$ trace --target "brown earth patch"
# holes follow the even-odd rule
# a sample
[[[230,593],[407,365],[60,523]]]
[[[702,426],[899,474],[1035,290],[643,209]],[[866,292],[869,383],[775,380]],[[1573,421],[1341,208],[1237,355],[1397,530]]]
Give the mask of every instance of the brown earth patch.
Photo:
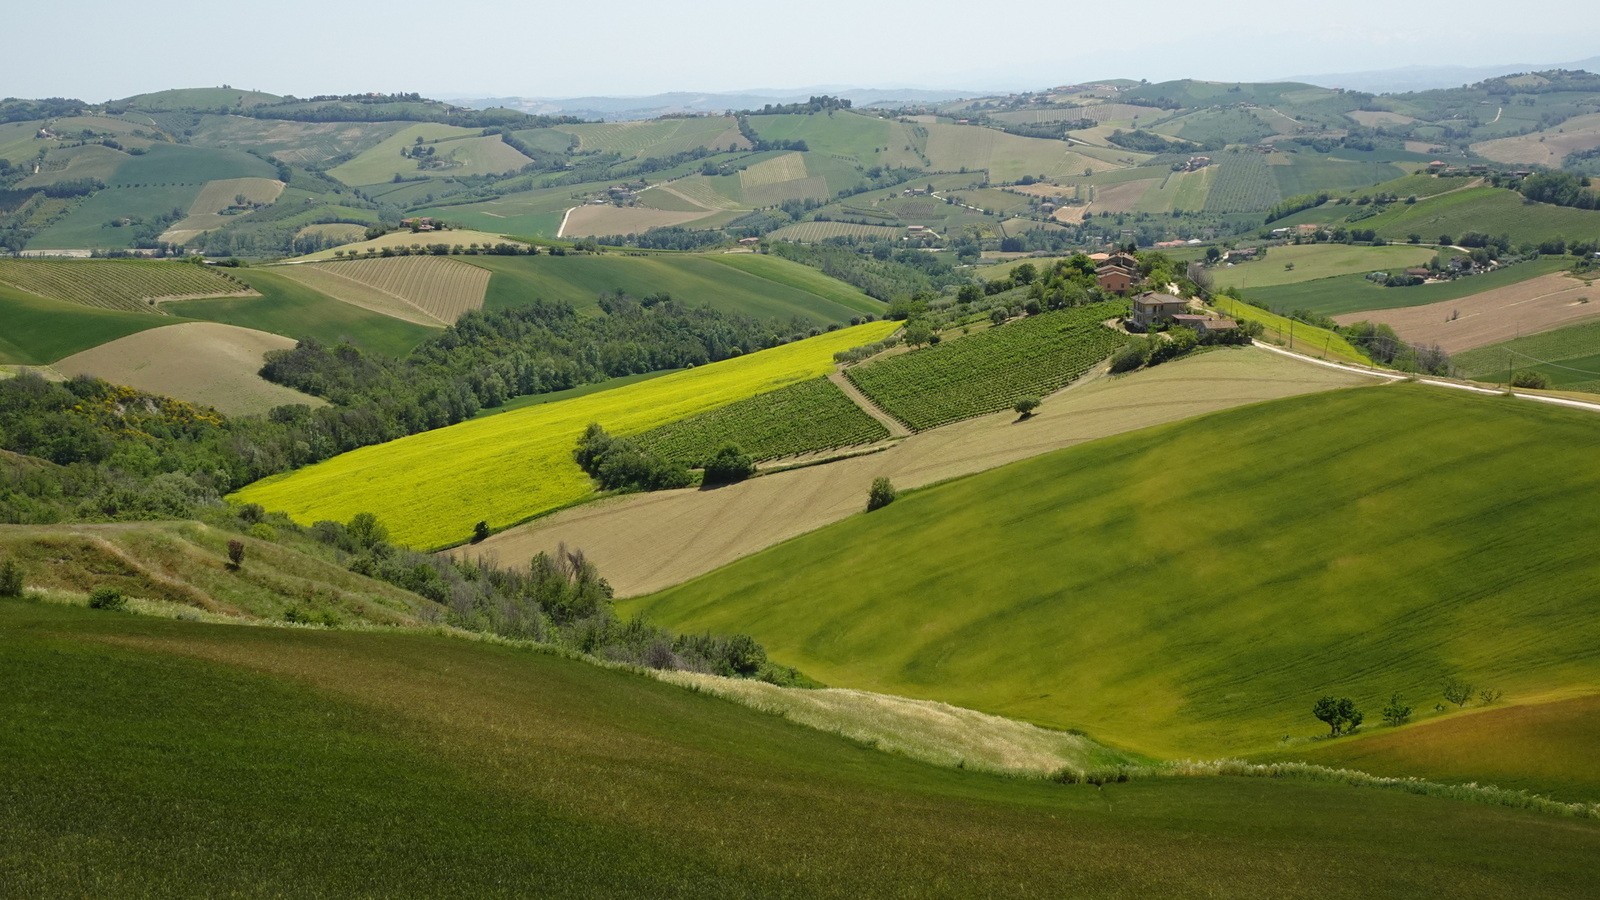
[[[1362,320],[1389,324],[1403,340],[1416,344],[1437,345],[1450,354],[1556,328],[1600,316],[1600,289],[1565,273],[1555,273],[1466,297],[1416,307],[1353,313],[1334,317],[1341,325]]]

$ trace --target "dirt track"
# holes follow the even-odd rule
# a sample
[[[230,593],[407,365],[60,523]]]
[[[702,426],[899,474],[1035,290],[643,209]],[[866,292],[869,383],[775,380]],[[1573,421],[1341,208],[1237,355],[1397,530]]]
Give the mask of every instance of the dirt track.
[[[1361,376],[1301,362],[1254,348],[1220,350],[1125,377],[1099,379],[1048,397],[1034,418],[1020,423],[1011,411],[972,419],[909,437],[885,452],[767,476],[715,490],[682,490],[620,497],[582,506],[501,533],[476,546],[458,548],[457,555],[491,557],[506,565],[519,565],[541,550],[552,550],[560,543],[584,549],[621,596],[634,596],[665,588],[862,510],[869,485],[876,476],[888,476],[903,490],[985,470],[1098,438],[1258,401],[1366,383]]]
[[[1466,297],[1422,306],[1346,314],[1334,317],[1341,325],[1363,320],[1389,324],[1403,340],[1414,344],[1437,345],[1450,354],[1522,336],[1546,331],[1586,319],[1600,317],[1600,286],[1591,286],[1564,273],[1555,273]]]

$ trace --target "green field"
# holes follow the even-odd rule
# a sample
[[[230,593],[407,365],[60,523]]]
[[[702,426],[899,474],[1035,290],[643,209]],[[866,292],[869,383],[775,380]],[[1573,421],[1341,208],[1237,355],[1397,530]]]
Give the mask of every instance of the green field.
[[[384,522],[397,542],[426,549],[464,541],[480,519],[498,529],[591,497],[593,482],[573,461],[573,450],[587,425],[596,421],[615,434],[637,433],[831,371],[835,352],[878,341],[898,325],[890,322],[873,322],[612,390],[466,422],[346,453],[316,465],[257,482],[232,495],[241,502],[256,502],[308,524],[324,519],[346,521],[359,512],[371,512]]]
[[[860,408],[826,377],[795,384],[647,431],[636,436],[636,441],[652,453],[698,468],[721,448],[733,444],[758,461],[870,443],[890,437],[887,428]]]
[[[1600,631],[1588,602],[1600,563],[1590,549],[1600,532],[1600,510],[1591,501],[1600,473],[1586,463],[1600,448],[1593,413],[1398,384],[1255,405],[1100,441],[914,493],[877,512],[851,518],[625,607],[661,624],[688,629],[747,629],[776,656],[831,684],[939,700],[1058,727],[1076,727],[1111,745],[1169,757],[1270,750],[1285,736],[1311,737],[1327,730],[1308,713],[1315,698],[1333,692],[1355,698],[1373,723],[1391,692],[1422,699],[1452,673],[1502,688],[1510,699],[1556,689],[1600,688],[1600,668],[1592,651]],[[885,547],[897,548],[898,562],[884,561]]]
[[[14,288],[44,297],[94,308],[148,313],[154,311],[153,300],[175,297],[221,296],[248,292],[250,288],[224,271],[204,266],[166,261],[120,260],[46,260],[16,259],[0,261],[0,281]]]
[[[726,150],[730,147],[747,150],[749,143],[739,134],[734,118],[725,116],[705,116],[638,121],[559,126],[552,130],[578,137],[578,152],[618,153],[625,156],[642,158],[668,156],[696,149]]]
[[[580,186],[562,186],[513,193],[478,203],[442,207],[434,206],[419,210],[420,215],[431,216],[472,229],[488,232],[554,238],[561,224],[563,216],[567,210],[582,203]]]
[[[1368,280],[1363,275],[1354,274],[1297,283],[1247,289],[1246,293],[1253,300],[1283,311],[1305,309],[1323,315],[1334,316],[1354,312],[1416,306],[1466,297],[1566,269],[1572,262],[1558,257],[1544,257],[1536,260],[1506,267],[1490,273],[1462,278],[1448,282],[1399,288],[1389,288]],[[1266,262],[1269,269],[1279,250],[1269,252]]]
[[[1467,378],[1505,383],[1508,367],[1514,371],[1533,370],[1545,375],[1552,387],[1558,389],[1600,392],[1600,322],[1587,322],[1462,352],[1452,358],[1453,365]]]
[[[597,256],[585,255],[514,257],[479,256],[459,258],[494,272],[484,303],[487,309],[509,308],[537,299],[566,301],[579,309],[595,309],[599,295],[620,290],[638,299],[664,291],[680,301],[785,322],[794,317],[813,325],[845,322],[864,313],[880,313],[884,306],[852,287],[800,264],[751,254],[668,254],[641,256],[606,254]]]
[[[438,636],[210,625],[0,600],[0,718],[7,777],[0,782],[0,884],[20,896],[159,894],[700,897],[711,896],[1215,895],[1219,870],[1236,893],[1346,897],[1574,895],[1593,885],[1590,861],[1600,850],[1600,830],[1591,823],[1332,784],[1213,778],[1076,787],[931,767],[679,687],[546,654]],[[1360,878],[1326,878],[1329,858]]]
[[[1126,304],[1114,302],[1036,315],[968,336],[954,338],[934,346],[847,369],[846,376],[881,408],[917,431],[959,420],[1009,408],[1025,395],[1041,398],[1075,380],[1127,341],[1126,335],[1103,326],[1102,321],[1125,313]]]
[[[1203,208],[1204,213],[1219,214],[1264,211],[1283,199],[1273,169],[1261,154],[1235,151],[1221,154],[1214,164],[1219,168]]]
[[[372,185],[391,182],[397,175],[403,178],[460,176],[501,174],[517,170],[531,161],[496,136],[483,137],[480,130],[428,123],[422,123],[405,128],[346,162],[328,171],[330,176],[348,185]],[[402,156],[400,151],[418,148],[433,149],[432,159],[441,162],[440,168],[419,168],[418,160]]]
[[[263,296],[185,301],[168,304],[168,309],[176,315],[261,330],[296,339],[311,337],[331,346],[347,339],[366,351],[401,357],[438,330],[365,310],[324,295],[276,273],[257,268],[235,269],[235,275]],[[170,324],[171,319],[156,319],[157,324]]]
[[[1399,176],[1404,176],[1415,168],[1416,163],[1399,163],[1378,159],[1344,159],[1332,156],[1321,156],[1305,150],[1298,153],[1287,154],[1288,159],[1285,165],[1272,165],[1271,169],[1283,197],[1318,193],[1322,191],[1378,191],[1382,183],[1392,182]]]
[[[881,165],[920,168],[925,166],[917,152],[925,142],[917,137],[912,125],[852,112],[838,112],[833,114],[797,115],[762,115],[749,117],[750,125],[762,139],[771,141],[804,140],[812,152],[843,157],[864,168]]]
[[[1513,245],[1556,238],[1571,240],[1592,240],[1600,236],[1600,211],[1583,210],[1527,201],[1514,191],[1490,187],[1480,187],[1448,193],[1410,205],[1393,205],[1383,212],[1361,222],[1359,227],[1376,229],[1380,236],[1393,240],[1405,240],[1410,233],[1420,234],[1424,240],[1434,241],[1444,234],[1458,240],[1466,232],[1481,232],[1492,236],[1509,235]]]
[[[45,365],[89,348],[141,331],[175,323],[183,320],[146,313],[100,309],[46,299],[0,284],[0,316],[5,322],[0,331],[0,364]]]
[[[1306,244],[1272,247],[1263,259],[1211,270],[1216,287],[1248,289],[1304,282],[1342,275],[1380,271],[1398,272],[1410,267],[1424,265],[1437,254],[1435,248],[1404,245],[1373,246],[1334,244]]]
[[[1235,301],[1230,297],[1218,294],[1212,300],[1213,306],[1221,313],[1241,321],[1256,322],[1263,326],[1262,339],[1306,355],[1369,367],[1372,361],[1333,330],[1312,326],[1261,308],[1249,303]]]

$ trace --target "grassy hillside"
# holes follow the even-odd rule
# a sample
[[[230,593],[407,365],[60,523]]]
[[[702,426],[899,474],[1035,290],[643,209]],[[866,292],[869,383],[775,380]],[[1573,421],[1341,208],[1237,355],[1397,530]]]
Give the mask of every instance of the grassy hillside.
[[[1385,239],[1405,240],[1410,233],[1420,234],[1426,240],[1436,240],[1441,234],[1459,238],[1463,233],[1475,231],[1495,236],[1507,233],[1514,244],[1560,238],[1571,240],[1591,239],[1600,234],[1600,211],[1582,210],[1528,201],[1515,191],[1490,187],[1481,187],[1445,194],[1410,205],[1397,205],[1360,223],[1360,227],[1375,229]]]
[[[1265,750],[1283,738],[1327,731],[1310,714],[1311,702],[1328,692],[1354,697],[1373,719],[1392,691],[1425,697],[1450,673],[1497,685],[1513,698],[1558,687],[1600,687],[1592,648],[1600,632],[1586,601],[1600,565],[1588,548],[1600,532],[1600,510],[1587,500],[1600,485],[1600,473],[1582,462],[1600,450],[1593,414],[1410,385],[1337,392],[1257,405],[1085,445],[929,489],[626,606],[653,620],[688,629],[748,629],[776,656],[831,684],[931,698],[1051,725],[1081,727],[1100,740],[1164,756]]]
[[[1487,274],[1457,279],[1449,282],[1400,288],[1389,288],[1370,281],[1359,273],[1296,283],[1247,288],[1246,293],[1250,299],[1284,311],[1303,309],[1330,316],[1361,311],[1419,306],[1470,296],[1562,270],[1570,266],[1570,260],[1549,257],[1506,267]],[[1267,259],[1268,267],[1278,251],[1273,251]]]
[[[627,256],[609,254],[598,256],[466,257],[462,260],[494,272],[484,304],[491,309],[513,307],[537,298],[567,301],[579,309],[595,308],[599,294],[621,291],[638,298],[665,292],[682,301],[768,319],[800,318],[811,324],[841,323],[864,313],[880,314],[885,307],[851,286],[794,262],[751,255],[677,255]]]
[[[351,306],[296,283],[278,273],[256,268],[234,270],[237,277],[248,284],[263,296],[189,301],[169,304],[167,308],[175,314],[265,331],[296,339],[313,337],[330,345],[347,339],[366,350],[400,357],[437,330]]]
[[[1425,265],[1437,252],[1433,248],[1402,245],[1391,245],[1379,247],[1336,244],[1308,244],[1274,247],[1260,260],[1214,270],[1213,277],[1217,288],[1235,287],[1247,289],[1297,283],[1349,274],[1402,270],[1409,267]]]
[[[572,453],[586,426],[593,421],[620,435],[639,432],[831,371],[835,352],[876,341],[897,327],[897,322],[874,322],[667,376],[561,402],[534,406],[357,450],[304,469],[260,481],[235,493],[240,502],[256,502],[308,524],[321,519],[344,521],[362,511],[375,513],[398,542],[426,549],[464,541],[480,519],[497,529],[583,499],[594,491],[590,479],[574,462]]]
[[[1240,893],[1312,892],[1329,897],[1409,896],[1441,890],[1461,897],[1581,893],[1592,883],[1589,862],[1600,850],[1600,829],[1590,823],[1401,794],[1291,781],[1200,779],[1087,787],[991,776],[923,766],[676,686],[539,653],[433,636],[208,625],[0,600],[0,675],[11,688],[0,699],[0,751],[9,762],[0,787],[0,882],[17,894],[275,894],[708,896],[1025,895],[1214,895],[1220,869]],[[1360,878],[1326,878],[1330,857]]]
[[[1506,380],[1508,366],[1515,371],[1533,370],[1545,375],[1553,388],[1561,389],[1600,392],[1600,322],[1589,322],[1502,342],[1455,355],[1452,361],[1462,374],[1473,379],[1502,382]]]
[[[43,365],[97,345],[147,329],[168,325],[181,320],[147,313],[96,308],[43,298],[0,284],[0,313],[6,325],[0,332],[0,363]]]

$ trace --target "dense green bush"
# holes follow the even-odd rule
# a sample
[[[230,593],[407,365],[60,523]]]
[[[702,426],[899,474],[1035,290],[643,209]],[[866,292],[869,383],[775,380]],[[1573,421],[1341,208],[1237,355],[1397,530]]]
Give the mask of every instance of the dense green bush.
[[[1149,341],[1144,338],[1134,338],[1112,355],[1110,362],[1110,372],[1115,373],[1121,373],[1134,370],[1145,364],[1149,358],[1151,350]]]
[[[748,478],[756,472],[755,460],[750,455],[743,453],[737,445],[727,445],[718,450],[706,463],[704,469],[704,483],[709,485],[734,483]]]
[[[15,560],[7,559],[0,563],[0,596],[7,597],[22,597],[24,587],[22,567]]]
[[[1181,326],[1176,326],[1167,330],[1165,340],[1156,340],[1150,353],[1148,361],[1149,365],[1154,366],[1166,361],[1177,358],[1195,349],[1200,344],[1195,330]]]
[[[100,586],[93,589],[89,595],[88,604],[92,609],[119,610],[126,608],[126,598],[116,589],[109,586]]]
[[[888,478],[880,476],[874,480],[869,490],[869,497],[866,511],[873,511],[882,508],[892,503],[899,495]]]
[[[1545,389],[1549,387],[1549,380],[1545,375],[1539,372],[1530,370],[1524,370],[1514,373],[1510,384],[1514,387],[1536,389]]]

